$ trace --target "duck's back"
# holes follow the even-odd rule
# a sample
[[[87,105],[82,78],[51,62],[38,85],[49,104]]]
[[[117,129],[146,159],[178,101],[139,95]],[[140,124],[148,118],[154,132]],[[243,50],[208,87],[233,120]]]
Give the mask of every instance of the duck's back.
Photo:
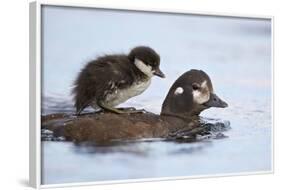
[[[43,122],[43,127],[61,133],[60,135],[64,136],[66,139],[79,142],[84,141],[106,142],[114,140],[132,140],[146,138],[156,138],[166,137],[169,132],[166,122],[162,120],[160,116],[152,113],[128,114],[121,114],[108,113],[104,114],[100,113],[101,114],[93,114],[76,117],[69,118],[65,117],[63,122],[59,121],[57,118]],[[60,127],[57,126],[53,129],[54,123],[60,123]]]

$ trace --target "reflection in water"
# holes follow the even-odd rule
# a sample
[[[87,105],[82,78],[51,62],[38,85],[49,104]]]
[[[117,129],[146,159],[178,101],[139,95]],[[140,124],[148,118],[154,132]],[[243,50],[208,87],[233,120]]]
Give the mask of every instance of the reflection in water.
[[[110,144],[104,145],[98,145],[89,143],[75,144],[75,146],[73,146],[73,150],[75,153],[82,154],[113,154],[115,153],[130,154],[138,156],[150,156],[150,155],[154,148],[165,144],[165,140],[161,140],[159,139],[157,140],[154,139],[150,140],[143,140],[135,142],[114,142]],[[170,150],[165,151],[165,154],[169,155],[182,154],[190,154],[198,151],[202,151],[202,149],[212,145],[212,141],[208,140],[202,141],[202,139],[198,145],[198,141],[194,141],[193,143],[189,142],[188,143],[188,147],[183,144],[187,142],[181,141],[173,141],[175,142],[169,141],[170,145],[178,148]],[[155,144],[152,147],[151,143]]]

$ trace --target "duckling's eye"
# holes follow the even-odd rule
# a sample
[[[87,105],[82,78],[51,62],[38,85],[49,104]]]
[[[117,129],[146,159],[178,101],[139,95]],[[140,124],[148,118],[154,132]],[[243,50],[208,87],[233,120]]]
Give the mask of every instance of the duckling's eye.
[[[158,67],[160,65],[159,62],[155,62],[154,65]]]
[[[193,83],[192,86],[193,90],[199,90],[200,89],[200,85],[197,83]]]
[[[155,62],[150,62],[150,65],[153,67],[157,67],[157,63]]]

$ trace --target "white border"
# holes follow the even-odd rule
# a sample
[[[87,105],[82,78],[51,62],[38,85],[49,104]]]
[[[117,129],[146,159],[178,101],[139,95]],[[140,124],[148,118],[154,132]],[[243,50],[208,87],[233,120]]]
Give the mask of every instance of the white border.
[[[142,182],[152,181],[175,180],[215,177],[223,177],[243,175],[262,174],[269,174],[274,173],[274,144],[273,144],[275,136],[274,131],[274,87],[274,21],[274,17],[267,15],[253,15],[226,13],[207,12],[195,11],[190,11],[178,9],[166,9],[144,8],[129,6],[108,6],[108,4],[103,4],[68,1],[37,0],[36,2],[30,2],[30,145],[30,185],[37,189],[46,188],[65,187],[82,186],[97,185]],[[272,28],[271,33],[271,69],[272,91],[271,89],[272,97],[271,107],[272,113],[272,138],[271,145],[272,161],[271,170],[267,171],[253,172],[246,172],[222,174],[210,175],[198,175],[188,176],[172,177],[152,178],[138,179],[118,180],[94,182],[70,183],[63,184],[41,185],[41,135],[40,131],[41,125],[41,9],[42,5],[59,6],[89,8],[97,8],[117,10],[142,11],[147,12],[165,13],[188,14],[207,16],[237,17],[246,18],[267,19],[271,20],[271,24]],[[32,19],[31,17],[34,16],[33,11],[35,11],[36,18]],[[34,42],[35,47],[31,46]],[[36,126],[33,126],[34,122]],[[35,154],[36,158],[34,159]]]
[[[38,189],[41,183],[41,135],[40,131],[41,125],[41,4],[38,2],[31,2],[30,5],[30,43],[30,70],[29,68],[30,74],[30,89],[29,87],[30,93],[29,99],[30,107],[30,124],[29,129],[30,127],[29,135],[30,133],[29,146],[30,151],[29,154],[29,178],[30,176],[29,182],[31,186]]]

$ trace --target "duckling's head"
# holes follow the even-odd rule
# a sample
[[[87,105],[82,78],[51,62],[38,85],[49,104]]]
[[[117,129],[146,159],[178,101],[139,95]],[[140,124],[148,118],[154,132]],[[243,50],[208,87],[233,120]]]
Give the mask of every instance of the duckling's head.
[[[219,98],[214,92],[213,88],[212,83],[208,75],[204,72],[200,70],[190,70],[178,78],[172,86],[169,91],[166,97],[162,106],[161,115],[170,115],[187,118],[189,117],[198,116],[202,111],[211,107],[215,107],[224,108],[228,106],[226,102]]]
[[[145,46],[138,46],[134,48],[133,48],[129,54],[128,57],[140,71],[149,77],[156,76],[163,78],[165,78],[165,74],[160,70],[160,57],[152,48]]]

